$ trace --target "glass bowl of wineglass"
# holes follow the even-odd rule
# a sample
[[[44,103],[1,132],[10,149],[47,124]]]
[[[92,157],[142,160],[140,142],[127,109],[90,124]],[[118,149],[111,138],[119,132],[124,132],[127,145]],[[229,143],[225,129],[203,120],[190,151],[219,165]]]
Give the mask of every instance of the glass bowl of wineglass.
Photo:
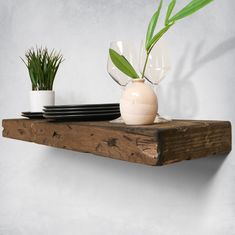
[[[138,68],[138,50],[135,43],[130,42],[126,41],[114,41],[110,43],[110,49],[112,49],[114,50],[121,55],[122,55],[130,62],[132,66]],[[113,63],[109,54],[108,59],[107,66],[107,70],[112,79],[120,86],[124,89],[127,84],[131,81],[131,78],[129,77],[118,69]]]

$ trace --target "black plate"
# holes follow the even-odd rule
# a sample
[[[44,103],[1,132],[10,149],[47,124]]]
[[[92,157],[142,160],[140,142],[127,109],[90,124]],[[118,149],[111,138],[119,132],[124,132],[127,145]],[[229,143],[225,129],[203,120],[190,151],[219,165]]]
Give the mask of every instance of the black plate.
[[[99,121],[112,120],[117,118],[120,117],[120,112],[114,112],[116,113],[102,114],[86,114],[68,115],[51,115],[43,114],[43,117],[47,119],[60,121],[65,120],[83,121]]]
[[[43,111],[46,112],[58,112],[75,111],[91,111],[89,110],[94,111],[99,110],[104,111],[115,110],[119,110],[119,106],[111,106],[109,107],[104,107],[106,108],[100,107],[88,107],[72,108],[44,108]]]
[[[22,112],[21,116],[26,117],[32,119],[40,119],[44,118],[43,115],[43,113],[41,112]]]
[[[77,104],[73,105],[60,105],[48,106],[44,106],[45,109],[58,109],[59,107],[59,109],[63,108],[61,109],[74,108],[102,108],[119,107],[119,103],[107,103],[103,104],[87,104],[75,105]]]
[[[45,110],[43,114],[48,115],[70,115],[85,114],[83,115],[92,114],[109,114],[121,112],[120,111],[119,107],[118,109],[114,109],[102,110],[104,109],[96,110],[71,110],[59,111],[55,110],[51,111]]]
[[[101,110],[105,111],[112,110],[119,110],[119,105],[111,105],[109,106],[104,106],[106,107],[98,106],[83,106],[77,107],[79,106],[75,107],[69,106],[62,108],[62,107],[60,108],[56,106],[55,105],[53,109],[52,107],[50,108],[44,107],[43,111],[54,112],[54,111],[58,112],[71,111],[91,111],[89,110],[96,111]]]

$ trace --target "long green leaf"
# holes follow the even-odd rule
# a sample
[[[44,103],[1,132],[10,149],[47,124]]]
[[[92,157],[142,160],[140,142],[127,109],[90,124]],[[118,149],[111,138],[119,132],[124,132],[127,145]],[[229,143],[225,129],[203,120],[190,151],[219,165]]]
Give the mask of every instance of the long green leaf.
[[[174,23],[172,23],[166,26],[161,30],[151,39],[146,47],[147,53],[150,49],[151,51],[151,49],[159,40],[168,30]]]
[[[171,15],[176,3],[176,0],[172,0],[169,5],[168,8],[165,20],[165,26],[169,25],[168,24],[168,21]]]
[[[122,72],[128,76],[132,78],[136,78],[140,77],[138,75],[132,66],[124,56],[119,54],[114,50],[113,49],[109,49],[109,54],[112,61],[115,66]]]
[[[156,27],[157,22],[159,18],[160,13],[162,6],[162,0],[161,0],[157,10],[152,17],[148,26],[148,28],[146,36],[146,41],[145,45],[147,46],[147,45],[152,38],[152,37],[154,33],[154,31]]]
[[[199,10],[214,0],[193,0],[175,15],[171,18],[170,18],[168,22],[174,22],[178,20],[188,16]]]

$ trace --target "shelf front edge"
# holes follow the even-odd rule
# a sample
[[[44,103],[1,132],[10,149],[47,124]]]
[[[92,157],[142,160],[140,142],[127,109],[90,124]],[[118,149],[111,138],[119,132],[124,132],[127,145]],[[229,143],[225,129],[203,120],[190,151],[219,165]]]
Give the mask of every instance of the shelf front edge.
[[[155,166],[165,165],[184,160],[189,160],[219,154],[225,154],[231,152],[231,123],[226,121],[193,121],[187,120],[183,121],[177,120],[167,124],[148,126],[131,127],[123,124],[115,125],[108,122],[90,122],[86,123],[72,122],[59,123],[57,122],[47,122],[43,120],[15,119],[7,119],[2,121],[3,131],[3,136],[9,138],[32,142],[39,144],[94,154],[115,159]]]

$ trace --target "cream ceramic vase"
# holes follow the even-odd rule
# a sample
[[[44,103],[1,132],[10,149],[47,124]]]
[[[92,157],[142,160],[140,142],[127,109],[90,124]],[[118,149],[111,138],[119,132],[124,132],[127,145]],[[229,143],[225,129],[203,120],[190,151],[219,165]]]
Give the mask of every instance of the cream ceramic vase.
[[[120,109],[122,118],[127,125],[140,125],[151,124],[153,123],[156,116],[158,110],[158,106],[157,97],[155,93],[152,88],[148,85],[144,83],[146,81],[143,79],[133,79],[132,84],[126,87],[125,91],[124,91],[120,101]]]
[[[43,107],[47,105],[54,105],[55,103],[55,92],[50,90],[32,90],[34,91],[30,91],[30,112],[41,112],[43,111]]]

